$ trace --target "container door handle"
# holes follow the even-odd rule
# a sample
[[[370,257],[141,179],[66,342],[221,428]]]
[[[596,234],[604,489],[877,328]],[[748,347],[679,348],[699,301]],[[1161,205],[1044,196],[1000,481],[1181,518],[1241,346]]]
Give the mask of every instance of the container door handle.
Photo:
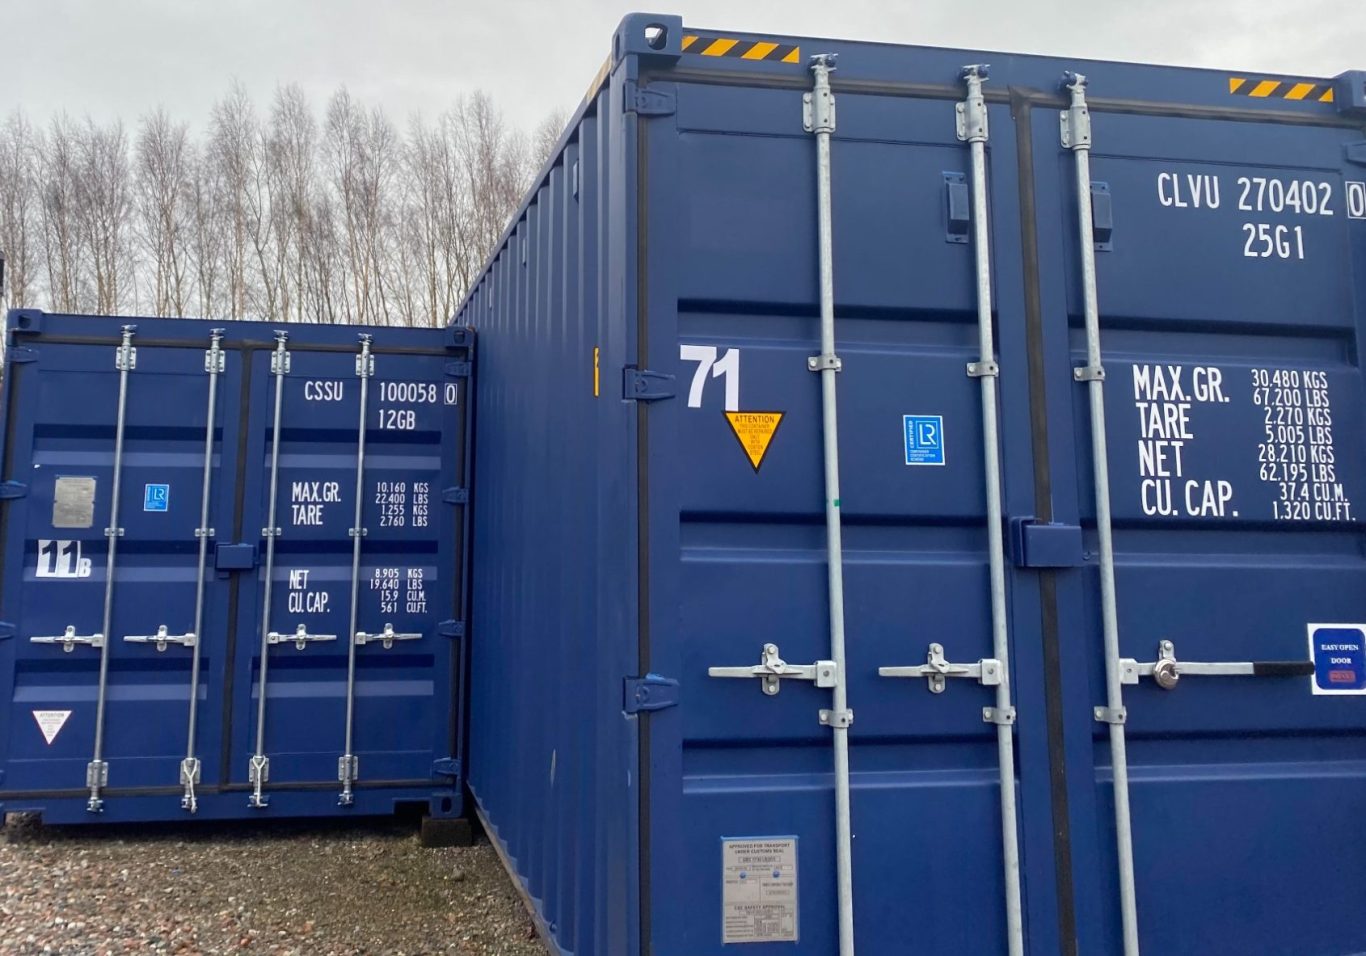
[[[316,634],[308,632],[306,624],[300,623],[294,633],[283,633],[272,631],[267,634],[267,644],[274,645],[284,643],[293,643],[298,650],[304,650],[309,643],[335,641],[337,636],[333,634]]]
[[[772,697],[781,691],[781,679],[792,679],[813,681],[817,687],[833,688],[836,682],[837,666],[834,661],[825,660],[805,665],[791,665],[781,658],[779,647],[771,642],[763,646],[760,664],[749,666],[721,666],[708,668],[708,676],[718,678],[760,679],[763,693]]]
[[[1304,677],[1313,675],[1315,671],[1313,661],[1270,661],[1202,662],[1179,661],[1176,656],[1173,642],[1164,639],[1158,645],[1158,659],[1153,662],[1141,662],[1131,659],[1120,659],[1121,679],[1124,684],[1139,684],[1141,677],[1149,677],[1160,687],[1166,690],[1174,690],[1182,676]]]
[[[169,633],[165,624],[159,626],[155,634],[151,635],[126,635],[123,640],[129,643],[154,644],[157,652],[164,652],[170,644],[177,644],[190,648],[197,646],[197,634],[190,632],[179,635]]]
[[[386,623],[382,631],[375,633],[369,633],[362,631],[357,631],[354,636],[354,643],[358,646],[363,646],[369,643],[380,642],[385,649],[392,648],[395,641],[408,641],[419,640],[424,636],[419,632],[396,632],[391,623]]]
[[[85,645],[97,649],[102,649],[105,644],[104,635],[99,633],[84,635],[77,634],[75,625],[68,625],[62,635],[30,636],[30,642],[34,644],[61,645],[64,652],[71,653],[76,645]]]

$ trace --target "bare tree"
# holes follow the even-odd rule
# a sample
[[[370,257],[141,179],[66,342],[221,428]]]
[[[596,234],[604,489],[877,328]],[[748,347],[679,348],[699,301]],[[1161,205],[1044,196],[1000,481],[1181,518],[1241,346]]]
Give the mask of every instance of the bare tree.
[[[195,159],[189,140],[187,124],[173,122],[164,110],[159,109],[143,119],[135,142],[136,199],[139,234],[151,273],[152,309],[156,315],[183,315],[186,311],[190,293],[192,233],[194,227]]]
[[[40,213],[42,228],[43,256],[47,274],[48,293],[52,308],[66,312],[81,311],[84,301],[79,231],[78,160],[78,131],[66,115],[53,118],[42,148],[41,169],[42,179]]]
[[[103,314],[116,314],[131,295],[132,276],[130,265],[129,222],[132,205],[132,192],[127,137],[121,121],[102,128],[88,119],[78,138],[78,218],[82,248],[94,282],[94,309]]]
[[[0,129],[0,242],[9,253],[11,303],[38,303],[62,311],[141,309],[171,315],[194,311],[209,317],[439,326],[450,318],[534,177],[558,144],[565,114],[552,112],[529,136],[511,126],[489,95],[478,91],[428,123],[415,117],[401,134],[383,111],[362,105],[343,87],[332,97],[320,122],[300,87],[281,87],[262,121],[242,84],[234,84],[213,107],[202,140],[160,108],[143,117],[130,140],[120,122],[104,125],[57,116],[43,134],[16,113]]]
[[[449,319],[469,283],[474,251],[471,247],[471,201],[468,178],[461,169],[455,117],[448,112],[429,128],[418,118],[413,118],[404,152],[405,178],[405,226],[402,244],[410,267],[417,275],[412,292],[414,324],[436,326]]]
[[[250,296],[248,273],[252,242],[250,195],[255,174],[258,139],[255,113],[244,87],[236,82],[227,95],[213,107],[211,115],[209,149],[206,158],[219,191],[216,210],[226,228],[223,269],[226,288],[228,318],[237,319],[246,317]]]
[[[209,156],[201,154],[195,158],[187,199],[189,223],[187,229],[187,255],[192,273],[197,314],[206,317],[222,317],[230,314],[230,307],[226,302],[224,277],[229,254],[230,222],[225,212],[227,205],[221,166]]]
[[[394,220],[389,203],[399,169],[398,133],[380,109],[366,114],[343,87],[331,98],[325,122],[324,153],[342,225],[340,230],[345,239],[349,294],[348,321],[390,324],[392,307],[387,298],[391,269],[386,251]]]
[[[5,298],[7,307],[22,307],[28,304],[36,285],[39,250],[39,162],[41,158],[39,136],[21,112],[14,111],[0,130],[0,249],[6,254]]]
[[[509,129],[503,116],[488,95],[481,91],[458,103],[452,111],[459,161],[466,177],[471,200],[472,248],[483,255],[494,247],[507,223],[517,208],[531,175],[525,138]],[[476,262],[471,268],[476,270],[481,263]]]
[[[567,124],[569,117],[567,111],[557,108],[548,113],[537,125],[531,134],[531,171],[530,175],[534,176],[551,157]]]

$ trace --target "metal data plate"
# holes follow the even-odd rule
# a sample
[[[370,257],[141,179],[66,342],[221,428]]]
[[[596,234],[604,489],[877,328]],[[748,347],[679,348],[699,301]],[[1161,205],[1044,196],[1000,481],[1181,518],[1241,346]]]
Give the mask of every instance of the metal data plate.
[[[54,484],[52,524],[56,528],[91,528],[94,523],[94,512],[97,481],[94,477],[58,477]]]

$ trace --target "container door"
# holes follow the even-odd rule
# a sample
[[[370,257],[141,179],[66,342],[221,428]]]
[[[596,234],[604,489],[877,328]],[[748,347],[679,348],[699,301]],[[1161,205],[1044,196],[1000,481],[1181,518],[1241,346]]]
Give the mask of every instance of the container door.
[[[819,663],[830,658],[820,379],[807,364],[818,347],[816,143],[802,128],[802,91],[678,84],[676,115],[640,121],[649,145],[641,177],[670,185],[651,190],[641,365],[675,376],[675,399],[643,404],[648,576],[648,671],[680,679],[679,706],[649,712],[644,811],[647,934],[660,954],[723,954],[734,946],[826,956],[838,951],[832,733],[820,714],[832,706]],[[879,675],[880,667],[925,665],[935,644],[950,664],[970,665],[992,657],[980,387],[967,368],[979,359],[974,255],[945,212],[969,174],[968,148],[956,138],[954,101],[842,94],[832,155],[836,310],[848,688],[851,728],[854,924],[861,953],[1005,952],[1006,918],[996,726],[984,720],[995,690],[972,679],[934,682]],[[1021,698],[1022,747],[1020,833],[1037,847],[1024,881],[1039,952],[1055,951],[1050,823],[1034,582],[1027,576],[1008,582],[1022,611],[1012,623]],[[1013,514],[1032,514],[1026,353],[1016,282],[1000,302],[1005,488]],[[1004,136],[991,197],[1007,231],[1015,192],[1010,137]]]
[[[388,811],[376,789],[441,782],[438,763],[455,755],[461,605],[466,385],[470,366],[463,353],[445,349],[464,332],[394,330],[373,344],[353,327],[310,330],[252,353],[251,408],[245,439],[248,464],[243,493],[243,536],[260,541],[258,569],[243,582],[245,612],[236,638],[229,779],[260,807],[287,807],[310,787],[336,787],[341,803]]]
[[[1072,749],[1073,809],[1081,952],[1118,952],[1122,937],[1111,723],[1125,717],[1138,938],[1147,953],[1355,953],[1366,936],[1359,890],[1366,882],[1366,848],[1355,836],[1366,791],[1366,659],[1366,564],[1361,519],[1366,503],[1366,424],[1361,363],[1366,271],[1366,173],[1341,162],[1360,130],[1186,117],[1179,113],[1115,114],[1095,109],[1090,162],[1096,259],[1112,516],[1123,715],[1107,697],[1100,580],[1095,565],[1060,588],[1060,626],[1070,675],[1069,732],[1091,745]],[[1073,381],[1073,369],[1087,367],[1075,156],[1060,143],[1057,107],[1033,112],[1044,314],[1050,316],[1048,365],[1056,419],[1075,440],[1054,473],[1059,513],[1086,526],[1092,556],[1098,552],[1088,384]]]
[[[395,799],[428,802],[433,813],[459,814],[460,666],[462,656],[469,334],[462,330],[377,329],[378,343],[348,327],[297,327],[276,343],[268,326],[234,322],[214,349],[209,322],[142,319],[124,343],[118,320],[16,312],[13,322],[29,322],[14,339],[8,363],[4,477],[5,565],[0,604],[0,690],[6,703],[0,728],[0,799],[8,810],[34,809],[51,822],[272,814],[391,813]]]
[[[43,328],[46,315],[14,312],[10,321],[22,332],[12,340],[7,364],[4,511],[3,637],[0,641],[0,786],[8,809],[51,806],[50,797],[69,797],[76,817],[86,817],[87,800],[114,819],[121,813],[113,794],[161,793],[171,807],[182,793],[182,765],[188,758],[216,768],[220,742],[208,733],[190,734],[190,702],[194,685],[200,718],[223,688],[231,582],[199,564],[201,514],[207,509],[210,525],[232,522],[233,487],[217,479],[203,501],[206,450],[214,477],[235,472],[235,408],[221,396],[237,394],[241,362],[224,362],[209,374],[210,335],[147,339],[130,333],[124,346],[118,323],[95,319],[66,331]],[[209,427],[211,383],[217,380],[214,425]],[[214,783],[212,770],[198,782]],[[191,669],[197,652],[201,670]]]

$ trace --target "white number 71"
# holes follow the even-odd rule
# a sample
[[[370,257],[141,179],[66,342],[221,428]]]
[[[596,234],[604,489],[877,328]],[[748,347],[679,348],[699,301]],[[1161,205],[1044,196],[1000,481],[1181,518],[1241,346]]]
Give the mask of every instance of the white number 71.
[[[739,411],[740,350],[734,348],[728,349],[718,360],[718,347],[712,346],[680,344],[680,357],[682,361],[699,363],[692,379],[688,399],[688,408],[701,408],[704,389],[709,378],[718,377],[725,379],[725,392],[724,407],[726,411]]]

